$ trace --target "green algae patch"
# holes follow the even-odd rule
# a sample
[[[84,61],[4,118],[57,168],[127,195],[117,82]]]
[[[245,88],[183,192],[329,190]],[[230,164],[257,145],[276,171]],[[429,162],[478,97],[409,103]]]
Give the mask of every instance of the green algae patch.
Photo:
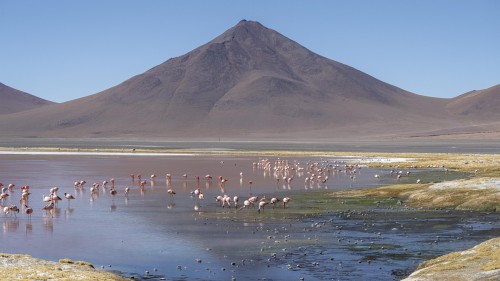
[[[55,280],[59,281],[72,280],[99,280],[114,281],[129,280],[105,271],[103,271],[94,269],[92,265],[89,263],[81,261],[74,261],[67,259],[62,259],[58,262],[48,261],[34,258],[28,255],[16,254],[0,254],[0,270],[2,273],[0,276],[0,280]]]
[[[60,263],[74,264],[78,265],[87,266],[93,268],[95,267],[90,263],[83,261],[74,261],[70,259],[60,259],[59,262]]]
[[[463,251],[450,253],[425,262],[421,263],[415,272],[408,277],[405,281],[426,280],[500,280],[500,238],[493,238],[470,249]]]
[[[373,188],[357,190],[336,192],[331,195],[337,198],[348,198],[352,199],[367,198],[388,198],[397,199],[399,203],[413,208],[434,209],[449,209],[479,211],[495,212],[500,210],[500,179],[496,178],[476,178],[468,180],[461,180],[432,184],[403,184]]]

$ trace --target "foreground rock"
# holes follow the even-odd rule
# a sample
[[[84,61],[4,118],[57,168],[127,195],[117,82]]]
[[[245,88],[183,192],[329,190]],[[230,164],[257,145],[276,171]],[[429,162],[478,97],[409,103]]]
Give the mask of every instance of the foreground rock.
[[[66,280],[129,280],[108,272],[97,270],[89,263],[78,261],[72,261],[68,259],[63,259],[58,262],[48,261],[34,258],[28,255],[12,254],[0,254],[0,280],[59,280],[57,281]]]
[[[474,280],[500,280],[500,238],[494,238],[465,251],[451,253],[422,263],[415,272],[403,281],[443,280],[444,281],[448,280],[457,281],[465,280],[469,281]]]

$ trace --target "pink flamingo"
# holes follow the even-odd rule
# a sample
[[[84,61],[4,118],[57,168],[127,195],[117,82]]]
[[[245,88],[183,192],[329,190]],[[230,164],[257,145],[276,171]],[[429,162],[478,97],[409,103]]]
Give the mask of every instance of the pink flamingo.
[[[262,213],[264,211],[264,207],[269,203],[265,201],[263,201],[261,200],[259,203],[258,213],[260,213],[262,209]]]
[[[24,207],[25,207],[24,213],[28,215],[29,219],[31,219],[31,216],[33,212],[33,209],[27,205],[25,203]]]
[[[52,201],[50,204],[46,205],[41,209],[44,210],[51,215],[52,218],[52,212],[51,212],[54,208],[54,204]]]
[[[70,200],[72,200],[76,198],[72,195],[67,193],[64,193],[65,198],[68,200],[68,207],[70,204]]]
[[[176,192],[174,190],[170,189],[168,189],[167,192],[171,197],[174,197],[172,196],[176,194]]]
[[[238,210],[242,210],[243,208],[247,208],[251,205],[253,205],[253,203],[252,203],[248,200],[244,200],[243,206]]]
[[[224,195],[222,201],[223,199],[223,202],[222,207],[224,208],[227,203],[229,209],[231,206],[231,197],[230,197],[226,195]]]
[[[291,198],[287,197],[284,197],[282,201],[283,203],[283,208],[286,208],[286,204],[290,201],[291,201]]]
[[[276,203],[280,202],[280,199],[278,198],[273,197],[273,199],[272,197],[269,203],[273,205],[273,210],[275,207]]]
[[[238,208],[238,204],[239,198],[236,194],[233,198],[234,206],[236,208]]]

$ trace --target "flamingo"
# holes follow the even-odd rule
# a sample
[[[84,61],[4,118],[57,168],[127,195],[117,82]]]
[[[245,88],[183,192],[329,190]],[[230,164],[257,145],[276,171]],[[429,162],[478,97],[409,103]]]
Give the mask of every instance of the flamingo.
[[[33,213],[33,209],[27,205],[25,203],[24,207],[25,207],[24,211],[26,215],[27,214],[30,220],[31,218],[31,214]]]
[[[10,206],[4,208],[4,213],[7,214],[12,213],[10,212],[14,213],[14,216],[17,217],[16,214],[17,212],[18,214],[20,210],[19,209],[16,205],[10,205]],[[8,209],[6,213],[6,211],[5,208],[7,208]]]
[[[286,205],[290,200],[291,202],[291,198],[287,197],[284,197],[282,200],[283,204],[283,208],[286,208]]]
[[[59,189],[58,187],[53,187],[50,189],[50,193],[52,194],[56,194]]]
[[[227,203],[229,209],[231,206],[231,197],[230,197],[226,195],[224,195],[222,201],[223,201],[222,204],[223,202],[222,207],[224,208]]]
[[[273,199],[272,197],[269,203],[273,205],[273,209],[274,209],[277,202],[280,202],[280,199],[278,198],[273,197]]]
[[[215,197],[216,201],[216,202],[220,202],[220,206],[223,206],[223,201],[224,199],[222,195],[219,195]]]
[[[260,213],[262,209],[262,213],[264,211],[264,207],[269,203],[265,201],[260,201],[259,204],[258,213]]]
[[[238,204],[239,198],[236,194],[233,198],[234,206],[236,208],[238,208]]]
[[[244,200],[243,206],[238,210],[240,210],[244,208],[248,208],[251,204],[252,205],[254,204],[252,203],[248,200]]]
[[[254,206],[255,202],[258,200],[258,196],[253,196],[248,199],[248,200],[250,203],[250,205]]]
[[[2,204],[8,196],[10,195],[4,192],[3,191],[0,195],[0,200],[2,200]]]
[[[176,192],[174,190],[170,189],[168,189],[167,192],[171,197],[174,197],[172,196],[176,194]]]
[[[55,203],[56,207],[57,206],[57,202],[62,200],[62,198],[55,194],[51,194],[50,197],[51,195],[51,201]]]
[[[50,196],[48,196],[42,195],[42,201],[45,202],[50,202],[52,201],[52,197]]]
[[[51,212],[54,208],[54,204],[52,201],[50,204],[46,205],[41,209],[44,210],[51,214],[51,218],[52,217],[52,213]]]
[[[67,193],[64,193],[65,198],[68,200],[68,207],[70,204],[70,200],[72,200],[76,198],[72,195]]]
[[[28,191],[24,190],[23,191],[21,195],[21,198],[20,203],[24,203],[22,202],[26,203],[28,201],[30,193]]]
[[[194,194],[196,195],[200,195],[201,194],[201,190],[202,189],[198,188],[194,190]]]

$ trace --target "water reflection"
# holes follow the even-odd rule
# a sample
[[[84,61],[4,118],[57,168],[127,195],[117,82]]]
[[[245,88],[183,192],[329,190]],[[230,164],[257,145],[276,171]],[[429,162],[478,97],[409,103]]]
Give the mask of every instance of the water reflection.
[[[49,233],[52,234],[53,234],[54,228],[54,226],[52,217],[48,218],[44,218],[43,225],[44,230]]]
[[[18,230],[19,226],[19,221],[16,219],[12,220],[4,221],[3,224],[3,232],[6,233],[11,232],[15,232]]]
[[[25,234],[28,235],[32,233],[32,225],[31,223],[27,223],[26,225],[25,223]]]
[[[68,206],[65,210],[65,219],[69,219],[69,218],[74,211],[74,208],[72,208]]]

